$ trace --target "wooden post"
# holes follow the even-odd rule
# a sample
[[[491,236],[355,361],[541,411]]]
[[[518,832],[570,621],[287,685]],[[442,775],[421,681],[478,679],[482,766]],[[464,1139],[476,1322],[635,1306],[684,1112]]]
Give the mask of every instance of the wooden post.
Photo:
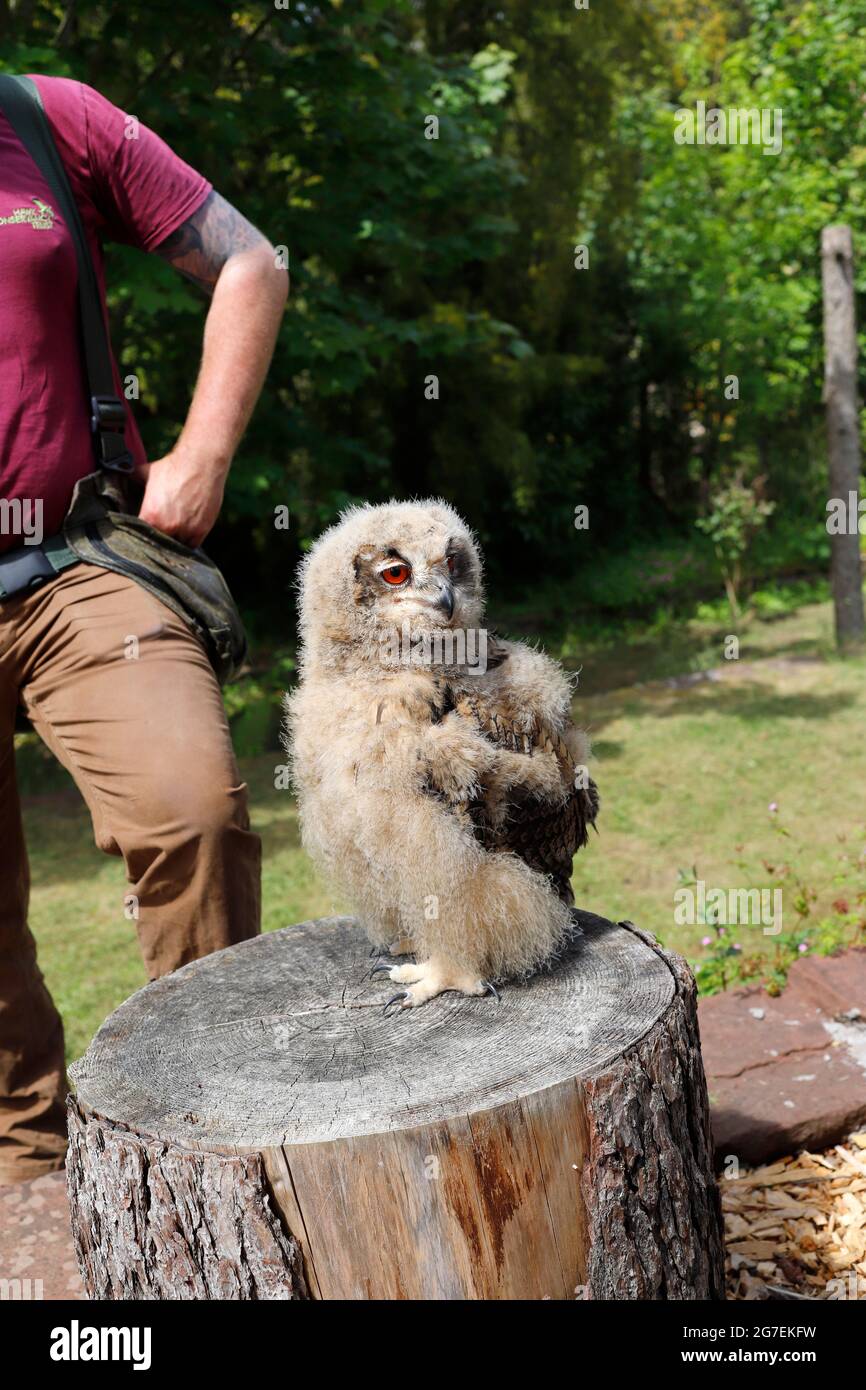
[[[382,1016],[389,985],[371,979],[367,942],[352,919],[318,921],[268,934],[188,965],[138,992],[108,1019],[73,1072],[78,1094],[70,1103],[69,1193],[79,1263],[88,1293],[98,1299],[719,1299],[724,1296],[722,1235],[692,977],[684,962],[632,927],[578,912],[579,933],[555,971],[502,991],[502,1003],[448,994],[415,1011]]]
[[[822,270],[824,313],[825,365],[824,401],[826,405],[830,498],[841,499],[847,512],[850,494],[859,499],[860,461],[857,379],[857,357],[852,238],[850,226],[836,225],[822,229]],[[842,534],[831,534],[831,576],[835,614],[836,641],[840,651],[854,650],[864,643],[864,614],[859,531],[856,526]]]

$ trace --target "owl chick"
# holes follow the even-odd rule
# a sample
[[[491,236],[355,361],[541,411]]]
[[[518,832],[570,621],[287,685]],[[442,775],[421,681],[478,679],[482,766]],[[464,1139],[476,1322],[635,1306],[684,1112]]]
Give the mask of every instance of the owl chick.
[[[379,967],[404,988],[390,1003],[414,1007],[450,989],[474,996],[496,991],[491,982],[530,973],[552,960],[570,932],[570,864],[598,810],[596,787],[586,776],[587,740],[570,722],[571,683],[559,666],[533,647],[497,639],[485,630],[482,562],[474,536],[454,510],[440,499],[350,508],[315,544],[300,567],[300,681],[286,701],[286,743],[299,802],[303,845],[347,893],[374,947],[393,956],[414,953],[417,963]]]

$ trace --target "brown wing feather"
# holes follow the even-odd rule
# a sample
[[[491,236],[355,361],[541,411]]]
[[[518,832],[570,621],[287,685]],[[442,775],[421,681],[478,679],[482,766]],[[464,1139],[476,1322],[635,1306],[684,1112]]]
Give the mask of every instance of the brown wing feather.
[[[587,843],[589,825],[594,825],[599,806],[598,788],[590,778],[587,788],[575,786],[575,765],[565,742],[559,735],[537,721],[528,733],[513,726],[501,715],[486,708],[473,696],[463,694],[454,704],[458,712],[473,719],[492,742],[530,756],[536,749],[553,752],[559,764],[564,786],[569,788],[566,800],[558,806],[545,806],[532,797],[515,795],[509,818],[504,825],[493,827],[485,815],[483,802],[474,803],[468,807],[476,834],[487,849],[514,852],[534,869],[551,877],[560,896],[571,905],[574,900],[570,885],[573,855]]]

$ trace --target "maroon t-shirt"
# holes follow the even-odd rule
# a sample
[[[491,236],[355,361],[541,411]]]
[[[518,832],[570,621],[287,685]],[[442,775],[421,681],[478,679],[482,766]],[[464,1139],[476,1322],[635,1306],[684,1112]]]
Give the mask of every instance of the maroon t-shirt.
[[[57,210],[54,195],[5,118],[0,113],[0,499],[42,500],[43,535],[59,531],[76,482],[96,468],[78,327],[76,258],[72,237]],[[196,211],[211,190],[211,184],[169,149],[159,137],[85,85],[68,79],[35,77],[89,239],[104,302],[103,240],[124,242],[150,252]],[[127,401],[126,443],[137,461],[144,461],[144,448]],[[4,533],[0,525],[0,552],[21,544],[22,537]],[[122,396],[120,378],[115,364],[116,390]]]

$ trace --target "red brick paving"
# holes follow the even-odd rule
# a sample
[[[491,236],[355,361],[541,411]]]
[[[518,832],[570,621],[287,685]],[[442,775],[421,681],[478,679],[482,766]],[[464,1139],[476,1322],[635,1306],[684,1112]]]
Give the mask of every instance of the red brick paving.
[[[64,1174],[59,1172],[16,1185],[0,1187],[0,1280],[22,1280],[22,1295],[52,1300],[85,1298],[72,1243]]]
[[[699,1018],[717,1159],[721,1165],[730,1154],[751,1165],[807,1148],[821,1152],[866,1123],[866,950],[853,949],[834,957],[801,958],[791,969],[787,986],[778,998],[771,998],[758,987],[748,987],[700,1000]]]

